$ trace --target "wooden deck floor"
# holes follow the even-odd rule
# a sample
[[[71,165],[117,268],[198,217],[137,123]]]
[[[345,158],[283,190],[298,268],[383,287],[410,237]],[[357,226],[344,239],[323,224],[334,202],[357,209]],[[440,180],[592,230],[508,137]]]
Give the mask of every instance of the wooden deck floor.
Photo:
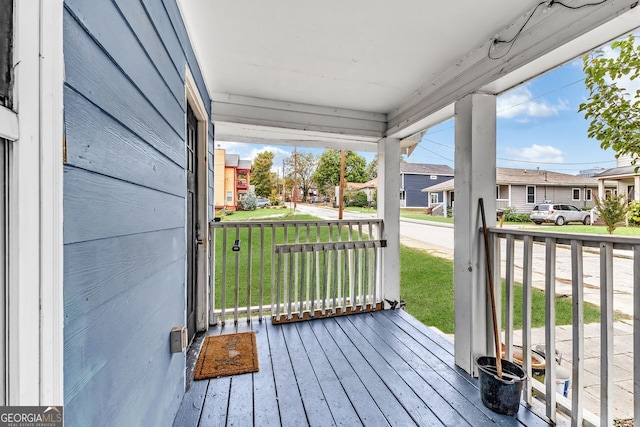
[[[374,313],[274,326],[268,321],[211,328],[209,334],[233,333],[252,329],[256,331],[260,372],[192,382],[175,419],[174,426],[264,426],[273,425],[296,426],[366,425],[375,426],[437,426],[482,426],[486,425],[531,426],[547,425],[543,420],[523,406],[515,417],[496,414],[483,406],[475,380],[454,365],[452,344],[404,312],[387,310]]]

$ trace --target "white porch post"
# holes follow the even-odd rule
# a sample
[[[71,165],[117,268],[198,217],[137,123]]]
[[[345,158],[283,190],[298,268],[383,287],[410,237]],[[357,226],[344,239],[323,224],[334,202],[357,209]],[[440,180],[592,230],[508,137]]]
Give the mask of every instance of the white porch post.
[[[384,222],[384,231],[382,239],[386,239],[387,243],[382,260],[382,273],[381,278],[383,299],[391,301],[400,301],[400,267],[399,220],[400,198],[400,139],[384,138],[378,145],[378,215]]]
[[[496,146],[496,96],[486,94],[470,94],[455,103],[455,195],[456,205],[454,219],[455,230],[454,241],[455,363],[470,373],[475,374],[474,358],[481,355],[493,354],[491,322],[486,287],[486,267],[478,199],[484,198],[488,226],[495,226]]]
[[[634,193],[633,195],[629,195],[633,197],[633,200],[640,200],[640,175],[635,175],[634,178]]]
[[[599,179],[598,182],[598,198],[600,199],[604,199],[605,195],[605,183],[604,179]]]

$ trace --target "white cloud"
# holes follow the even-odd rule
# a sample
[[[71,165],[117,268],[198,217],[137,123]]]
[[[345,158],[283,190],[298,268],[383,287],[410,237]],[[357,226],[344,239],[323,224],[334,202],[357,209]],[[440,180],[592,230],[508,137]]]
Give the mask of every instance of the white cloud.
[[[274,155],[272,171],[282,174],[282,166],[283,160],[291,154],[292,150],[293,149],[287,150],[280,147],[267,145],[228,141],[216,141],[215,145],[216,147],[225,149],[227,154],[238,154],[241,159],[253,162],[256,156],[261,153],[267,151],[271,151]]]
[[[521,116],[532,117],[545,117],[558,115],[560,111],[570,109],[565,101],[559,100],[557,104],[550,104],[544,101],[532,100],[533,95],[527,86],[521,86],[498,97],[497,102],[497,116],[500,118],[512,118]]]
[[[565,161],[563,152],[559,149],[549,145],[544,146],[533,144],[531,147],[516,148],[510,147],[505,149],[507,153],[516,160],[526,160],[527,162],[552,163],[562,163]]]

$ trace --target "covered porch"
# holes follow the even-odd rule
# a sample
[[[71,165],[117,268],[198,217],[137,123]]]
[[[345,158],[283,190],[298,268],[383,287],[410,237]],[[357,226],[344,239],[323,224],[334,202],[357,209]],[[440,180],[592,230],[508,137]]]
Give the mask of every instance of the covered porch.
[[[591,3],[576,1],[466,3],[433,5],[408,1],[406,8],[362,1],[345,6],[337,2],[309,7],[294,7],[284,2],[247,8],[235,2],[213,3],[178,1],[212,98],[211,108],[216,140],[302,147],[321,147],[373,152],[378,156],[378,217],[382,225],[378,240],[384,244],[373,300],[388,309],[401,302],[399,250],[400,158],[419,143],[425,130],[455,116],[455,193],[456,197],[454,274],[455,280],[455,344],[426,344],[421,351],[393,352],[401,366],[416,357],[425,363],[428,371],[442,362],[459,382],[451,391],[461,403],[478,398],[472,377],[476,375],[475,357],[493,352],[478,199],[484,198],[488,213],[496,210],[496,96],[637,27],[640,22],[635,2],[616,0]],[[374,310],[373,314],[278,326],[249,323],[261,329],[267,355],[289,349],[288,340],[305,352],[304,342],[319,343],[317,333],[329,334],[334,344],[338,338],[331,333],[352,335],[362,342],[342,357],[366,357],[360,346],[368,346],[375,335],[364,336],[355,323],[369,321],[374,325],[362,325],[367,334],[378,334],[381,322],[393,322],[397,314]],[[203,397],[201,404],[184,403],[181,414],[196,407],[198,420],[207,415],[207,395],[212,384],[228,384],[222,398],[210,401],[229,403],[215,414],[231,417],[248,414],[236,412],[233,406],[248,401],[234,389],[234,380],[210,381],[203,391],[190,391],[186,399]],[[236,301],[233,323],[220,324],[214,301],[215,288],[201,289],[198,312],[200,330],[216,333],[244,326]],[[268,387],[277,390],[279,381],[300,371],[316,371],[306,351],[301,360],[290,358],[290,368],[280,366],[284,358],[271,359],[274,383]],[[457,410],[457,403],[432,411],[419,390],[423,377],[411,384],[397,376],[423,403],[427,415],[456,414],[462,422],[470,418]],[[384,336],[406,347],[418,332],[434,342],[433,336],[424,327],[398,338],[397,322]],[[309,415],[288,405],[278,410],[280,417],[296,413],[302,424],[319,422],[322,411]],[[423,359],[421,352],[443,352],[447,359]],[[319,397],[323,386],[317,376],[309,379]],[[421,425],[419,413],[405,410],[405,415]],[[332,371],[332,357],[326,355],[326,364],[317,368]],[[382,357],[384,345],[371,348],[371,354]],[[293,300],[301,307],[308,303],[299,293]],[[448,389],[447,380],[441,377],[434,386]],[[255,385],[261,373],[242,380]],[[305,408],[303,387],[299,388],[300,407]],[[374,371],[392,369],[387,360],[385,368],[368,365]],[[508,422],[485,414],[488,422]],[[477,402],[469,406],[484,414],[484,409]],[[582,424],[582,413],[576,413],[573,423]],[[555,401],[547,419],[554,420]],[[355,300],[343,296],[343,307]],[[272,346],[271,337],[281,340],[279,346]],[[245,314],[250,317],[253,307],[248,303]],[[351,415],[363,420],[354,406]],[[489,215],[489,226],[495,225],[495,218]],[[450,425],[450,419],[432,420]],[[414,371],[406,375],[425,375]],[[390,391],[395,385],[384,383]]]
[[[476,380],[454,364],[453,344],[401,310],[383,310],[378,312],[273,326],[270,321],[244,321],[211,327],[206,335],[255,331],[260,369],[257,373],[191,382],[173,426],[244,425],[304,425],[437,426],[485,426],[494,425],[517,426],[540,426],[549,424],[523,404],[516,417],[496,414],[482,404]]]

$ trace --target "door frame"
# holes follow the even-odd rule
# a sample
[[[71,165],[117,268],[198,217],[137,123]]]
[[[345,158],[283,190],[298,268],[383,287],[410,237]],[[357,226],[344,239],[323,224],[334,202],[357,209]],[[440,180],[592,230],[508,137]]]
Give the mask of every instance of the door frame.
[[[185,100],[191,107],[198,121],[198,138],[196,146],[198,160],[197,171],[197,220],[200,225],[196,238],[203,243],[198,246],[196,261],[197,265],[196,278],[196,297],[195,301],[196,319],[196,331],[206,331],[209,325],[208,313],[209,289],[208,283],[209,271],[208,192],[209,187],[208,180],[208,132],[209,116],[191,71],[187,66],[185,70]],[[186,269],[185,271],[185,326],[186,322]],[[186,235],[186,196],[185,198],[185,237]],[[185,105],[185,130],[186,128],[186,103]]]
[[[63,277],[63,90],[64,72],[63,49],[63,0],[22,0],[14,2],[14,80],[13,111],[0,106],[0,135],[11,143],[7,151],[8,163],[7,234],[5,261],[7,266],[6,304],[7,308],[4,343],[6,347],[4,366],[6,370],[2,385],[6,393],[5,400],[7,405],[62,405],[64,400]]]

